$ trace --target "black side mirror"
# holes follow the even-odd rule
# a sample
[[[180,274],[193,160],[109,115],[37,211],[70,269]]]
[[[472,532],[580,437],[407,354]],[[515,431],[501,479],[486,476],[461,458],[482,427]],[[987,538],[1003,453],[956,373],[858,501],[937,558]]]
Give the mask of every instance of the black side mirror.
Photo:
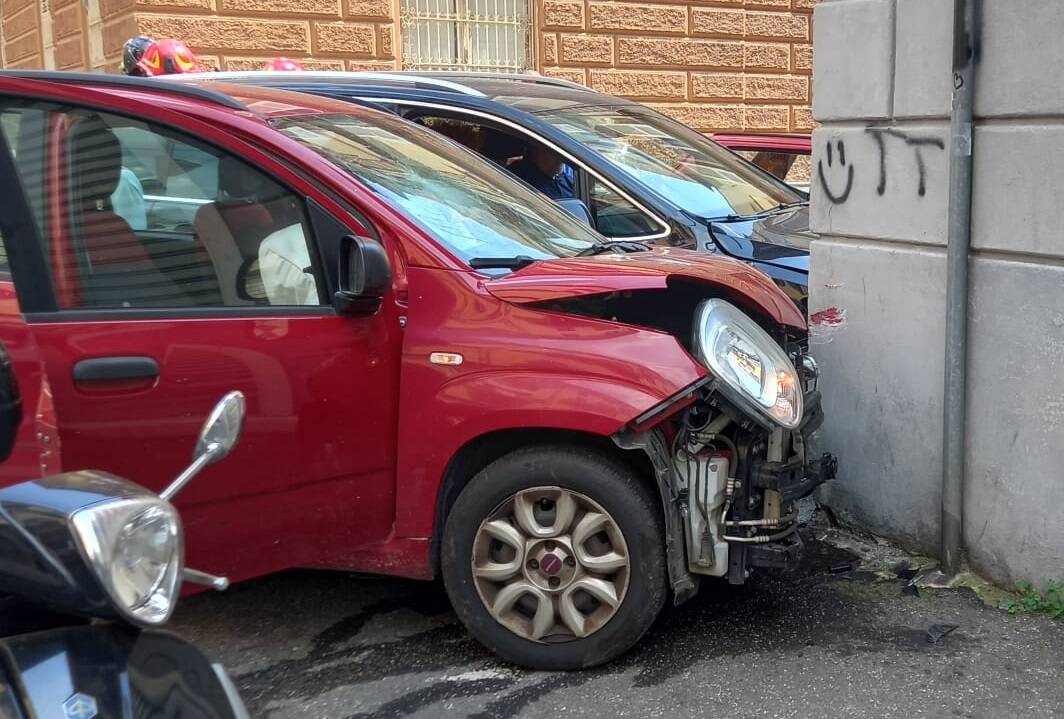
[[[372,315],[378,311],[382,303],[383,295],[391,286],[391,273],[386,251],[381,244],[370,238],[347,235],[341,239],[339,259],[339,290],[334,297],[334,306],[339,313],[351,315]]]
[[[582,200],[574,198],[556,199],[557,204],[581,221],[590,227],[594,227],[591,213],[588,207]]]

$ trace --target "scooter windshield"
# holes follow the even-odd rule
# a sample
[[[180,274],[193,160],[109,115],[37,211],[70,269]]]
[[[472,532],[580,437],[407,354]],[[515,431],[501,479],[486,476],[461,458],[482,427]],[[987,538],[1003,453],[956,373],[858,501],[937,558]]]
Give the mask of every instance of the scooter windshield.
[[[450,251],[464,261],[479,257],[527,257],[533,259],[569,257],[605,240],[543,196],[484,159],[433,132],[377,112],[372,117],[337,114],[287,117],[273,121],[274,128],[321,154],[372,189],[436,237]]]

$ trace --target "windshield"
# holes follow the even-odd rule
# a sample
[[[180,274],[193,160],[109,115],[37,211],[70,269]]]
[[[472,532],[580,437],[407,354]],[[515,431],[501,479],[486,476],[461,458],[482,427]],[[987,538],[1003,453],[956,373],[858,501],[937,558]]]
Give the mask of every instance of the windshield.
[[[752,215],[804,199],[800,194],[693,130],[652,110],[640,107],[594,107],[580,106],[545,112],[538,116],[576,140],[597,151],[626,173],[642,182],[676,205],[700,217],[712,219]]]
[[[274,120],[272,124],[280,131],[321,154],[371,188],[437,238],[445,246],[465,262],[473,258],[526,256],[536,260],[572,256],[604,240],[573,216],[486,161],[430,131],[387,115],[357,116],[340,114],[287,117]]]

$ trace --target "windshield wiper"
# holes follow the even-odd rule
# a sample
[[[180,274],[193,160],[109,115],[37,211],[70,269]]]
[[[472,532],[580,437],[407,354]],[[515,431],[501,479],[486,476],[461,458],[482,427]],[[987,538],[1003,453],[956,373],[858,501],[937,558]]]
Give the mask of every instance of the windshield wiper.
[[[519,255],[511,257],[474,257],[467,262],[472,269],[502,269],[519,270],[537,261],[536,259],[525,255]]]
[[[752,221],[790,209],[801,206],[805,206],[809,204],[809,200],[802,200],[789,203],[783,203],[774,207],[759,211],[748,215],[730,214],[707,219],[710,222],[729,222]]]
[[[605,242],[594,244],[576,254],[577,257],[583,257],[599,255],[609,253],[624,254],[648,251],[649,247],[642,243],[634,241],[620,240]]]
[[[793,208],[803,206],[809,205],[809,200],[800,200],[793,202],[787,203],[783,203],[765,212],[775,212]]]

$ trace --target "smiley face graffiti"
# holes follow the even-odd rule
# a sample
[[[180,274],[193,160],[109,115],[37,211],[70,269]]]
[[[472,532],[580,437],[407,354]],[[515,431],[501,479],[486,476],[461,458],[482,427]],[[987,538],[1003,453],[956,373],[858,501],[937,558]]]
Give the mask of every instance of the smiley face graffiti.
[[[823,160],[818,161],[818,179],[824,194],[831,203],[837,205],[846,202],[853,188],[854,180],[854,168],[852,164],[847,165],[846,160],[844,143],[841,139],[834,142],[837,149],[838,158],[837,167],[843,170],[846,176],[845,186],[841,192],[834,192],[830,186],[826,176]],[[826,147],[826,154],[827,166],[830,170],[835,164],[833,155],[833,143],[829,140]]]

